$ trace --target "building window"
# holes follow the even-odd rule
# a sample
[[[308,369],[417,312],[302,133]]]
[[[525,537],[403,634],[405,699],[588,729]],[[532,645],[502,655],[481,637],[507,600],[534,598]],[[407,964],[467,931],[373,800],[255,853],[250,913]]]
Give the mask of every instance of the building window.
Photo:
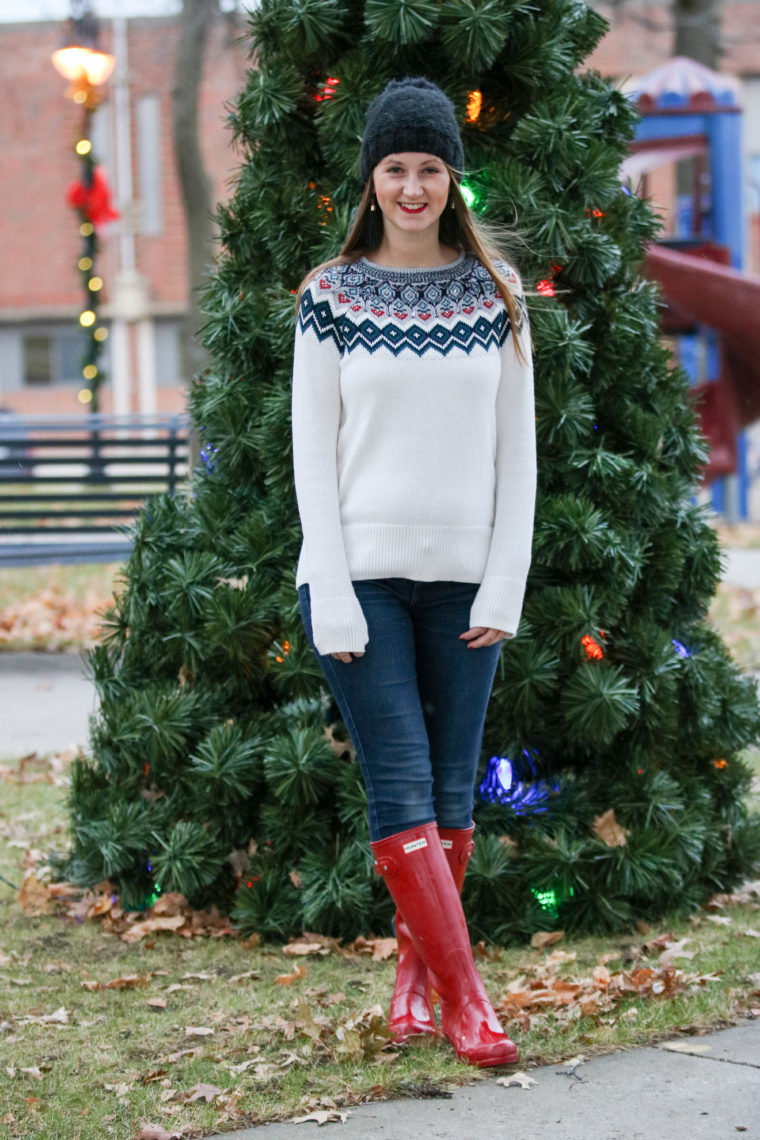
[[[50,384],[52,380],[51,349],[51,337],[42,335],[26,335],[23,341],[23,371],[24,383],[28,385]]]
[[[88,344],[87,334],[75,329],[68,328],[52,331],[41,331],[24,334],[23,339],[23,384],[32,386],[43,384],[81,384],[83,363]],[[100,357],[100,366],[107,371],[106,357],[108,353],[106,345],[106,352]]]
[[[164,387],[176,387],[182,385],[179,338],[181,329],[180,322],[168,321],[157,321],[155,325],[156,366],[159,386]]]
[[[140,232],[147,236],[158,236],[162,231],[163,222],[162,209],[161,113],[160,98],[158,94],[148,94],[139,99],[136,110],[137,126],[138,171],[140,206]]]

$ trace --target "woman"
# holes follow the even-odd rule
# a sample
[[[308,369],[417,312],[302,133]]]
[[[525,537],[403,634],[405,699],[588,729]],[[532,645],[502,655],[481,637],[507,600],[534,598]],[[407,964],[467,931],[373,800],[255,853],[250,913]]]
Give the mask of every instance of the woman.
[[[535,418],[528,320],[518,278],[477,226],[458,188],[465,159],[453,105],[437,86],[420,77],[390,82],[368,109],[359,162],[364,193],[340,255],[308,274],[298,290],[292,401],[294,476],[304,541],[295,578],[305,631],[351,735],[367,789],[371,848],[397,908],[398,963],[389,1021],[395,1039],[439,1034],[431,1001],[431,985],[440,996],[441,1028],[462,1060],[482,1067],[516,1061],[518,1051],[501,1028],[474,963],[459,896],[472,847],[473,790],[485,718],[502,640],[517,631],[530,559],[536,482]]]

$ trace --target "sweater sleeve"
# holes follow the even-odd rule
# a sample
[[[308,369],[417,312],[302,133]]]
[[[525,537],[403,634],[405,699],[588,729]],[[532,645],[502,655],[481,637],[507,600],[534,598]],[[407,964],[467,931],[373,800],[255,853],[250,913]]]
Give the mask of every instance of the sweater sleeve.
[[[349,575],[340,517],[337,464],[337,443],[341,412],[340,377],[340,341],[328,297],[322,294],[318,282],[310,282],[303,292],[296,323],[292,383],[292,440],[295,489],[304,540],[310,595],[313,640],[319,653],[363,652],[369,638],[367,623]]]
[[[531,560],[537,474],[534,386],[527,311],[519,284],[514,292],[523,318],[518,334],[526,360],[523,364],[516,355],[514,332],[509,332],[501,346],[501,373],[495,407],[497,439],[495,464],[496,470],[495,515],[489,554],[481,583],[472,605],[470,615],[471,626],[503,630],[511,638],[517,633],[528,572]]]

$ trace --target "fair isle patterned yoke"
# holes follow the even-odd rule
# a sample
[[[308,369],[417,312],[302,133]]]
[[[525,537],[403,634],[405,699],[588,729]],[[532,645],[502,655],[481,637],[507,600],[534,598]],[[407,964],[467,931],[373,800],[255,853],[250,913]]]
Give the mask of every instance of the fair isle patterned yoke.
[[[301,333],[310,327],[319,340],[332,339],[342,355],[362,349],[372,354],[385,349],[395,356],[408,349],[418,356],[435,351],[444,356],[455,350],[469,354],[477,347],[484,351],[503,344],[512,331],[505,306],[489,273],[476,257],[460,252],[458,258],[447,266],[413,269],[379,266],[363,257],[347,265],[329,266],[304,289],[297,319]],[[528,317],[516,272],[502,260],[495,266],[516,289],[521,331]]]

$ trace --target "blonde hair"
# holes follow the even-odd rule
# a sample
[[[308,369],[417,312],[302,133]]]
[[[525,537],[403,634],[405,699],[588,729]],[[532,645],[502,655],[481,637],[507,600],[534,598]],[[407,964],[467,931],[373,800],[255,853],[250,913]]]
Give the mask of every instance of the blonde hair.
[[[447,206],[439,220],[439,240],[447,246],[474,255],[490,274],[505,304],[518,358],[525,364],[525,354],[517,334],[521,324],[521,315],[517,301],[506,278],[495,267],[495,260],[510,260],[501,252],[515,236],[515,231],[505,226],[477,219],[470,210],[461,192],[453,167],[443,160],[450,177],[449,191],[454,204],[454,210]],[[366,181],[355,217],[338,255],[321,263],[307,272],[297,288],[295,310],[297,314],[303,291],[308,283],[317,275],[329,267],[350,264],[374,249],[367,242],[370,208],[374,190],[372,176]],[[382,234],[382,212],[378,210],[380,229]]]

